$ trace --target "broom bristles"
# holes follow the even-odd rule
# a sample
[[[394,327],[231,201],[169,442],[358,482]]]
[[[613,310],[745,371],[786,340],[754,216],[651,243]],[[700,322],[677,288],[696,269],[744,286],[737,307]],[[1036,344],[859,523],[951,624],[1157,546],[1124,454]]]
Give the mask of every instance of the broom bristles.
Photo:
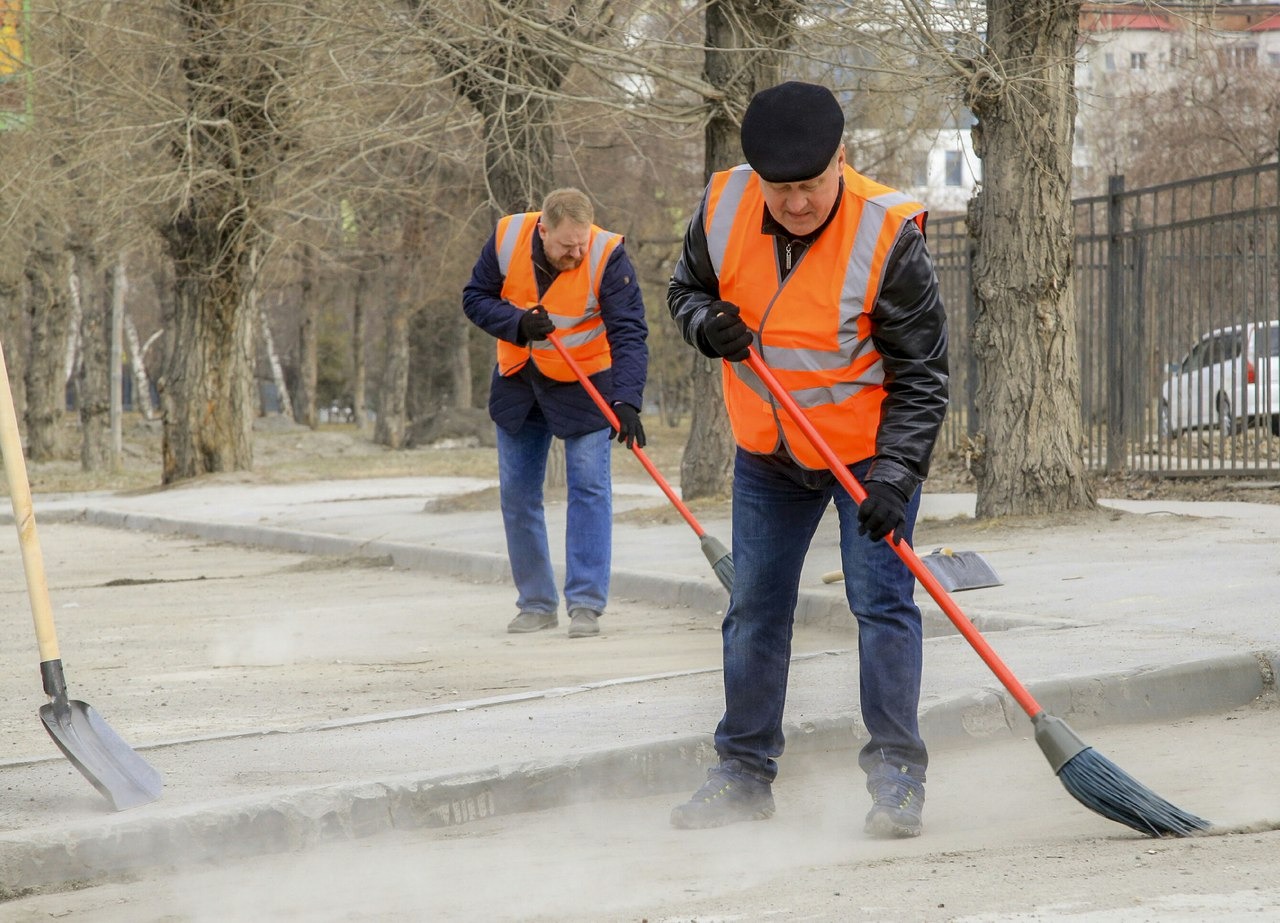
[[[1211,823],[1172,804],[1138,782],[1109,760],[1090,747],[1078,753],[1061,766],[1057,774],[1067,791],[1086,807],[1101,815],[1144,834],[1155,837],[1171,836],[1184,837],[1208,829]]]
[[[728,554],[713,564],[713,570],[724,587],[727,591],[732,592],[735,573],[734,566],[732,559]]]
[[[728,592],[732,593],[735,573],[733,562],[729,551],[719,540],[712,536],[704,534],[700,542],[704,555],[712,566],[714,573]]]
[[[1083,741],[1062,719],[1040,712],[1032,718],[1036,741],[1060,780],[1071,795],[1086,807],[1108,818],[1150,836],[1187,836],[1210,827],[1210,823],[1173,805],[1142,785]]]

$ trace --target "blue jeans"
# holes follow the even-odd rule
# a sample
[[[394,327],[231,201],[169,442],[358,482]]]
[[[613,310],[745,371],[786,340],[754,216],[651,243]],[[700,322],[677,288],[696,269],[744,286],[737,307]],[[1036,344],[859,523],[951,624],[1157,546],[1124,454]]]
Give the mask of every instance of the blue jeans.
[[[556,613],[559,601],[550,555],[543,500],[546,466],[552,435],[544,419],[529,419],[514,435],[498,427],[497,432],[501,508],[512,575],[518,592],[517,605],[521,612]],[[606,429],[565,439],[567,495],[566,556],[564,595],[568,609],[583,607],[602,613],[608,596],[611,561],[612,516],[610,430]]]
[[[855,502],[837,482],[824,487],[801,485],[768,461],[739,449],[735,462],[732,524],[733,590],[722,628],[726,711],[715,732],[715,746],[721,760],[738,759],[761,779],[773,780],[784,747],[783,722],[794,617],[803,562],[827,505],[834,497],[840,524],[840,546],[847,598],[857,621],[861,712],[871,739],[860,752],[859,763],[868,772],[881,764],[905,765],[912,776],[923,782],[928,756],[918,728],[923,636],[920,612],[913,599],[914,576],[885,540],[874,542],[859,533]],[[904,541],[909,541],[919,507],[919,490],[908,503]],[[860,479],[870,462],[850,468]]]

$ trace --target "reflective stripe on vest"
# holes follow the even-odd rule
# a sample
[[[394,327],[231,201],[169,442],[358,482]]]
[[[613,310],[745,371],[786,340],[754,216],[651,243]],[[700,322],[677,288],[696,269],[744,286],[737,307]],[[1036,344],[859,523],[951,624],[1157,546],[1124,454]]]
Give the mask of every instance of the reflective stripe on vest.
[[[587,252],[582,263],[575,269],[559,273],[540,298],[532,260],[532,238],[537,229],[539,213],[532,212],[507,216],[498,221],[495,244],[499,268],[504,278],[501,294],[504,299],[523,310],[541,303],[554,323],[561,342],[587,374],[592,375],[611,366],[611,354],[599,306],[599,288],[605,265],[624,237],[592,225]],[[500,373],[505,376],[517,373],[531,358],[542,373],[555,380],[574,381],[576,376],[549,341],[538,341],[522,347],[499,339],[497,353]]]
[[[797,261],[781,283],[773,236],[761,233],[764,203],[757,176],[746,166],[713,175],[704,209],[709,254],[720,284],[720,297],[739,305],[763,358],[842,460],[850,464],[874,454],[880,404],[885,397],[883,364],[871,338],[869,315],[883,282],[885,262],[907,221],[914,220],[924,229],[924,206],[845,167],[843,199],[834,219]],[[774,403],[766,388],[744,364],[725,362],[724,371],[725,398],[737,443],[752,452],[770,453],[784,440],[797,460],[813,468],[826,467],[821,457]]]

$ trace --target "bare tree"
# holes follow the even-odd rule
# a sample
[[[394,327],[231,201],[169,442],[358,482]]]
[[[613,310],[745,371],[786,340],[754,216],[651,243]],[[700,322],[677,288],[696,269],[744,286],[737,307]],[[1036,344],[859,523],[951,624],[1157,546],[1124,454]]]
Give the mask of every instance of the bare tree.
[[[456,92],[473,106],[483,122],[485,172],[492,204],[498,215],[531,210],[539,206],[542,196],[553,187],[553,131],[555,124],[555,98],[574,59],[547,40],[549,35],[578,42],[591,42],[602,34],[609,14],[607,2],[582,10],[573,2],[558,16],[544,0],[503,0],[479,4],[473,17],[451,16],[446,18],[435,4],[418,0],[407,0],[424,35],[433,36],[428,47],[443,73],[449,74]]]
[[[1183,59],[1178,66],[1156,72],[1139,71],[1113,75],[1106,85],[1095,88],[1082,115],[1090,161],[1098,167],[1090,177],[1093,195],[1105,192],[1105,174],[1112,173],[1141,178],[1143,185],[1170,182],[1210,173],[1260,165],[1275,158],[1280,137],[1280,71],[1243,63],[1207,43],[1197,56]]]
[[[780,82],[782,53],[792,41],[797,4],[791,0],[771,0],[763,3],[722,0],[708,4],[705,11],[706,50],[704,75],[707,83],[725,93],[713,108],[705,129],[705,177],[743,162],[739,133],[742,114],[754,92]],[[692,369],[692,413],[690,433],[681,465],[681,492],[688,499],[725,493],[731,480],[734,443],[722,397],[721,363],[695,354]]]
[[[176,296],[164,371],[158,380],[164,417],[162,478],[166,483],[208,472],[252,467],[251,426],[257,409],[253,394],[253,320],[246,307],[248,290],[254,281],[251,267],[265,241],[260,205],[270,197],[275,168],[289,152],[291,115],[290,62],[272,37],[272,9],[243,0],[180,0],[177,6],[186,48],[182,63],[184,120],[172,152],[185,178],[177,207],[161,228],[174,263]]]
[[[319,265],[315,246],[308,242],[302,246],[299,282],[301,320],[299,332],[298,380],[297,399],[294,408],[296,420],[314,430],[318,424],[317,402],[319,301],[316,291],[317,276]]]
[[[81,245],[73,251],[75,258],[72,270],[79,281],[80,303],[80,323],[79,327],[80,359],[75,379],[76,404],[81,430],[81,468],[87,471],[109,470],[112,460],[110,438],[110,377],[118,371],[118,357],[112,362],[110,308],[106,287],[106,271],[91,247]]]
[[[123,319],[124,331],[134,383],[135,405],[147,421],[154,417],[154,407],[151,397],[151,386],[150,377],[147,372],[144,351],[136,325],[131,314],[125,313]]]
[[[353,420],[357,428],[363,430],[366,422],[367,378],[366,346],[369,306],[369,293],[371,285],[371,273],[361,264],[357,269],[352,301],[352,339],[351,348],[353,361],[352,384],[352,402]]]
[[[25,417],[29,457],[34,461],[47,461],[56,457],[58,445],[58,423],[62,418],[66,402],[63,349],[71,329],[71,312],[69,255],[61,246],[61,238],[57,237],[47,223],[38,220],[25,266],[30,327],[30,340],[25,380]]]
[[[1079,0],[987,0],[987,42],[982,54],[966,62],[965,100],[978,118],[974,143],[983,164],[983,183],[970,208],[969,226],[976,243],[974,270],[975,319],[972,339],[978,363],[979,448],[975,463],[978,490],[977,513],[980,518],[1093,509],[1095,504],[1082,455],[1079,370],[1074,305],[1071,189],[1073,124],[1076,112],[1074,65],[1080,6]]]
[[[4,350],[11,380],[16,414],[22,420],[25,404],[25,383],[27,324],[24,315],[28,306],[25,297],[26,285],[23,262],[27,247],[14,238],[0,235],[0,344]]]
[[[72,0],[40,24],[81,36],[78,66],[41,71],[35,123],[55,125],[64,135],[33,135],[20,169],[1,179],[6,195],[50,189],[50,178],[73,189],[101,188],[85,234],[103,254],[120,252],[141,223],[164,236],[174,280],[162,294],[166,348],[160,362],[166,480],[250,464],[256,316],[249,306],[267,277],[252,267],[312,244],[325,267],[383,258],[388,272],[354,300],[350,340],[389,344],[377,365],[390,373],[379,392],[379,440],[398,445],[406,404],[410,376],[428,373],[451,384],[432,394],[465,396],[469,372],[445,365],[469,354],[446,320],[462,321],[447,309],[495,213],[534,207],[547,187],[572,182],[593,192],[607,217],[641,229],[652,250],[639,263],[656,275],[668,259],[704,172],[738,162],[737,124],[753,91],[789,76],[839,82],[874,70],[876,93],[938,77],[908,50],[936,50],[983,106],[991,177],[1016,184],[1035,174],[999,166],[1001,158],[1020,158],[1049,174],[1060,162],[1038,147],[1055,137],[1037,123],[1019,148],[1005,149],[1003,125],[1033,116],[1059,130],[1059,68],[1046,53],[1061,37],[1056,29],[1038,45],[1027,38],[1052,8],[1075,9],[1079,4],[992,5],[992,24],[1023,37],[1012,41],[993,28],[988,53],[967,66],[951,46],[929,49],[927,29],[902,11],[933,21],[938,6],[921,0],[880,3],[716,2],[704,7],[638,5],[628,0],[559,6],[544,0],[464,0],[456,5],[397,0],[352,7],[321,0],[299,7],[274,0],[187,0],[108,7]],[[713,366],[703,362],[697,434],[687,448],[686,494],[719,493],[726,486],[731,449]],[[409,318],[418,312],[439,325],[432,355],[403,358]],[[45,263],[58,260],[68,211],[49,214]],[[349,205],[358,237],[332,232],[337,202]],[[1002,212],[1005,192],[989,178],[990,195],[974,218]],[[293,337],[303,323],[291,301],[275,329]],[[1003,329],[1005,304],[992,294],[986,317]],[[859,123],[879,131],[892,107],[882,106]],[[1030,283],[1064,267],[1051,260],[1028,275]],[[994,245],[985,265],[994,275],[1006,270]],[[33,288],[60,273],[51,265],[33,273]],[[1058,247],[1058,218],[1051,212],[1048,237]],[[361,360],[352,361],[358,413]],[[1049,362],[1056,379],[1070,380],[1069,370]],[[982,225],[983,247],[1001,229]],[[56,290],[45,286],[38,297],[52,305]],[[1026,62],[1021,41],[1040,58]],[[665,280],[645,278],[648,292]]]
[[[386,322],[385,358],[380,382],[377,418],[375,424],[374,441],[391,448],[402,448],[405,444],[407,433],[407,411],[406,406],[409,371],[409,311],[393,308],[388,314]]]

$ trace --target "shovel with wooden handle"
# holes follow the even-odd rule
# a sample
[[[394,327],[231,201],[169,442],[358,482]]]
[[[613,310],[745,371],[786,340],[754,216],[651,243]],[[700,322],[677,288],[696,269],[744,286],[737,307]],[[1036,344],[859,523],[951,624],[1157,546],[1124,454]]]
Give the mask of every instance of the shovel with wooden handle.
[[[40,718],[56,745],[118,812],[159,799],[163,783],[160,774],[119,737],[87,703],[68,699],[50,603],[14,403],[3,354],[0,346],[0,447],[16,524],[40,656],[43,687],[51,702],[38,709]]]

